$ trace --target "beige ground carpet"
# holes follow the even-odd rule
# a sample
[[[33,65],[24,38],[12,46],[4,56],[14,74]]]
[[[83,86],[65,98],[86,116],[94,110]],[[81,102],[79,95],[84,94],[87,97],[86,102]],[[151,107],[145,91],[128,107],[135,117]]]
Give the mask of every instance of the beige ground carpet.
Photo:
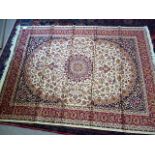
[[[13,122],[18,122],[55,125],[58,126],[67,126],[102,130],[119,131],[137,133],[155,133],[155,77],[153,67],[154,55],[149,33],[147,27],[112,27],[90,26],[32,26],[22,27],[17,27],[17,33],[14,39],[14,43],[11,49],[11,54],[6,66],[5,71],[1,80],[0,113],[0,121]]]

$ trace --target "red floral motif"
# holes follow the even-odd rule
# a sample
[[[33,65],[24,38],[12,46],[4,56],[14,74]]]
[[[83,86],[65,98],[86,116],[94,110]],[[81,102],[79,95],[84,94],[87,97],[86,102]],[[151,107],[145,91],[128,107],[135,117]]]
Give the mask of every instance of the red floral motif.
[[[68,59],[65,65],[65,71],[68,77],[69,78],[74,81],[80,82],[78,81],[84,80],[90,77],[92,73],[92,64],[91,60],[87,57],[82,55],[71,55]]]
[[[109,67],[105,65],[105,66],[99,68],[99,70],[104,71],[102,72],[106,73],[111,69]]]

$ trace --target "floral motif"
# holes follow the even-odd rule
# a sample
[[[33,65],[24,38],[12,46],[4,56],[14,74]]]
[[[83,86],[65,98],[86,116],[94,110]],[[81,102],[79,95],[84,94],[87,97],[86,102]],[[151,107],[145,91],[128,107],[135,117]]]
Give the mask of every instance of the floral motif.
[[[136,77],[136,70],[135,65],[133,61],[130,56],[125,49],[121,48],[120,45],[111,41],[104,40],[98,39],[96,42],[95,58],[94,76],[93,91],[93,98],[95,105],[101,105],[115,103],[119,102],[125,97],[129,96],[130,93],[133,89],[135,83]]]
[[[25,77],[28,86],[34,94],[45,100],[49,100],[53,102],[62,102],[68,105],[72,105],[74,102],[74,105],[90,105],[92,99],[96,106],[102,105],[106,105],[114,103],[119,103],[121,99],[128,96],[133,89],[136,77],[136,69],[134,64],[128,53],[116,43],[102,39],[103,40],[99,39],[95,41],[90,38],[78,37],[74,37],[73,43],[69,38],[68,40],[60,39],[55,39],[47,41],[41,45],[36,48],[34,52],[29,56],[26,62],[25,69]]]
[[[65,65],[65,71],[68,77],[69,78],[74,81],[77,81],[78,82],[86,79],[89,78],[92,73],[92,64],[91,60],[87,57],[83,55],[71,55],[68,59]]]

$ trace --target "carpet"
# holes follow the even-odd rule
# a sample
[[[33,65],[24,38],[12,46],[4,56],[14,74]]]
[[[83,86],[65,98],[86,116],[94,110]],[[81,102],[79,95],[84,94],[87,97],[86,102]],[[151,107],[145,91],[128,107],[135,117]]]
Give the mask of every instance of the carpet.
[[[130,133],[155,133],[155,81],[153,67],[154,55],[149,33],[147,27],[113,27],[89,26],[19,26],[13,41],[14,43],[11,49],[11,53],[1,80],[0,113],[0,120],[3,122],[15,122],[43,124],[68,127],[92,129],[99,130],[120,131]]]

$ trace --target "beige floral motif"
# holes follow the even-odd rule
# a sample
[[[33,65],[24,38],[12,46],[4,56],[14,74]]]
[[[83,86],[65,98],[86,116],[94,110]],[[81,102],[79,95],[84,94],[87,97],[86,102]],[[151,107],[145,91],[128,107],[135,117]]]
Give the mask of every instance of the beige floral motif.
[[[26,82],[28,86],[34,94],[45,100],[48,100],[52,102],[61,102],[66,105],[83,106],[91,105],[90,104],[93,99],[95,105],[115,103],[121,100],[121,98],[129,95],[133,88],[136,77],[136,71],[134,63],[127,52],[117,44],[103,39],[98,39],[94,41],[94,39],[90,37],[76,37],[73,39],[54,39],[46,42],[41,45],[30,55],[26,61],[25,70],[25,76]]]
[[[136,76],[136,71],[135,66],[133,62],[128,53],[117,44],[109,41],[103,40],[98,40],[96,41],[95,60],[95,65],[93,75],[94,73],[93,92],[93,99],[95,104],[106,104],[115,103],[120,101],[122,97],[125,97],[129,95],[133,88]]]
[[[66,57],[68,57],[69,53],[68,49],[69,43],[70,42],[62,39],[55,39],[57,40],[49,41],[47,42],[37,48],[30,56],[27,60],[27,62],[25,68],[25,76],[27,83],[27,84],[34,94],[39,96],[40,97],[45,100],[50,100],[56,102],[61,101],[62,99],[63,84],[65,80],[64,73],[64,66]]]

